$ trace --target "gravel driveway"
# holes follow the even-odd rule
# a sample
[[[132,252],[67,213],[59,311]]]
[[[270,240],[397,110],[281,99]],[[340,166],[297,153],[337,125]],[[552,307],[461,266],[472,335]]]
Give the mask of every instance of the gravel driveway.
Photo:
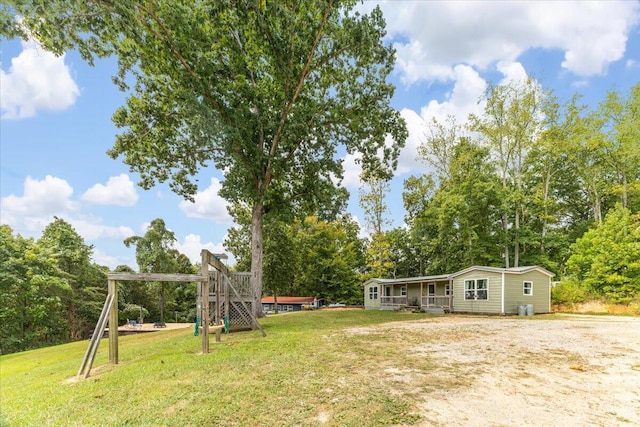
[[[640,318],[604,316],[566,315],[559,320],[553,319],[513,317],[487,317],[448,315],[441,318],[387,325],[394,334],[425,337],[418,345],[414,340],[403,350],[408,357],[425,357],[438,362],[436,368],[428,372],[413,372],[395,368],[386,369],[386,386],[393,388],[394,383],[417,384],[416,378],[429,376],[431,384],[443,384],[417,396],[424,426],[640,426]],[[366,335],[366,327],[353,332]]]

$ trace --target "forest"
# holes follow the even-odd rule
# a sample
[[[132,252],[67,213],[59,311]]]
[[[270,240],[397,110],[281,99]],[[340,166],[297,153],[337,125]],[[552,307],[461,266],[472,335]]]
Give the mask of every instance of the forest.
[[[361,283],[371,277],[393,278],[447,273],[472,265],[507,266],[540,265],[555,273],[559,282],[553,293],[554,303],[566,303],[597,299],[640,306],[640,83],[628,94],[610,93],[594,111],[578,104],[578,96],[562,106],[531,81],[522,86],[496,86],[487,91],[487,107],[484,116],[470,118],[467,124],[433,122],[425,134],[419,155],[435,172],[406,179],[403,194],[406,226],[388,230],[389,209],[384,200],[389,188],[383,180],[364,181],[359,198],[366,215],[366,238],[357,222],[345,213],[346,193],[322,210],[297,209],[299,217],[269,217],[265,224],[264,269],[264,295],[314,295],[335,303],[362,304]],[[0,227],[0,335],[2,354],[87,338],[94,325],[105,297],[108,268],[92,262],[92,249],[65,219],[57,218],[47,226],[39,239],[21,237],[5,224]],[[195,284],[123,282],[119,294],[120,320],[138,319],[192,322],[195,317]],[[199,268],[172,247],[176,239],[160,217],[151,222],[144,236],[130,236],[122,244],[135,247],[138,272],[195,273]],[[237,272],[249,270],[251,257],[251,223],[249,210],[235,204],[233,213],[238,225],[229,230],[226,248],[235,256]],[[134,272],[130,266],[121,265],[115,271]]]

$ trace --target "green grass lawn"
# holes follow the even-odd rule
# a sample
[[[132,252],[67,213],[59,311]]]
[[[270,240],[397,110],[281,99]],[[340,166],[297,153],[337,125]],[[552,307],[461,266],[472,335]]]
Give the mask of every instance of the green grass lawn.
[[[89,425],[112,426],[202,426],[213,425],[236,426],[312,426],[321,424],[339,426],[406,425],[418,424],[421,420],[410,394],[399,395],[383,385],[378,374],[383,364],[424,364],[415,368],[428,370],[428,359],[407,359],[393,343],[397,337],[388,337],[383,334],[346,335],[344,328],[371,325],[387,322],[425,319],[430,315],[379,311],[349,310],[322,310],[271,316],[260,321],[266,332],[266,338],[256,331],[223,335],[222,342],[216,343],[212,333],[209,355],[201,355],[201,337],[194,337],[192,328],[119,337],[119,365],[108,365],[108,342],[103,338],[90,378],[73,382],[89,342],[79,342],[0,357],[0,426],[79,426]]]

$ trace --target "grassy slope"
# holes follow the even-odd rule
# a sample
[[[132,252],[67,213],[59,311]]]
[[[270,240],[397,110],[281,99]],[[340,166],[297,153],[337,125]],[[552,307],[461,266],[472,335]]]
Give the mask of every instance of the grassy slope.
[[[349,337],[341,332],[347,327],[362,326],[397,320],[423,319],[429,315],[357,310],[336,311],[323,310],[275,316],[260,320],[268,335],[265,339],[257,332],[236,333],[223,337],[220,344],[211,339],[211,354],[200,355],[201,339],[193,336],[192,328],[120,337],[120,363],[116,366],[108,365],[107,340],[103,340],[90,379],[74,382],[69,381],[77,371],[89,341],[79,342],[0,357],[0,426],[80,425],[191,426],[215,425],[236,426],[279,425],[331,425],[350,426],[412,424],[420,420],[413,412],[413,402],[385,388],[376,373],[382,365],[393,361],[406,366],[407,361],[382,334]],[[412,363],[430,363],[426,360]]]

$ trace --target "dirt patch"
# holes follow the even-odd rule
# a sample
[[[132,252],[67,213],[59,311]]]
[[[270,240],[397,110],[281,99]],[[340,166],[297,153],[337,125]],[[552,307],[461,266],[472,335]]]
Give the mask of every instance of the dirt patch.
[[[572,315],[560,320],[543,320],[536,318],[469,317],[452,315],[430,320],[383,325],[386,334],[409,337],[401,348],[406,357],[404,363],[380,371],[384,385],[394,394],[403,394],[416,400],[424,426],[474,426],[585,425],[591,426],[640,425],[640,318]],[[346,333],[354,335],[380,334],[381,327],[351,329]],[[419,360],[430,359],[429,368],[421,368]]]

